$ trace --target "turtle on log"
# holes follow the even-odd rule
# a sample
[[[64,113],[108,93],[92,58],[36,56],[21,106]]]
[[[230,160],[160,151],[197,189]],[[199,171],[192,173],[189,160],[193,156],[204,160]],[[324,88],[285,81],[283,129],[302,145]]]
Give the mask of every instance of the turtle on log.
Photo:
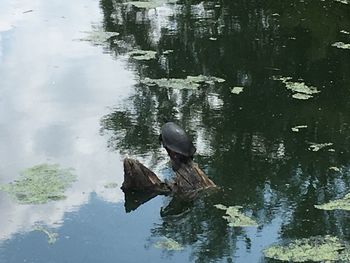
[[[196,149],[190,138],[182,128],[173,122],[167,122],[162,126],[159,138],[172,161],[172,168],[175,173],[172,182],[163,181],[154,173],[142,164],[136,160],[128,158],[124,158],[124,181],[122,187],[126,197],[126,203],[128,203],[132,210],[137,208],[140,205],[158,195],[164,195],[173,194],[184,197],[193,196],[199,191],[204,189],[216,187],[215,183],[209,179],[193,160]],[[137,197],[133,196],[137,193]]]

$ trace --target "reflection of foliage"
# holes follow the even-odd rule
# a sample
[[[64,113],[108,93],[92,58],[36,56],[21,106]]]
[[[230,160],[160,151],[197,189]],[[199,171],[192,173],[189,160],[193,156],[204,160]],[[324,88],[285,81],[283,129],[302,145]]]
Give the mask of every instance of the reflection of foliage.
[[[223,194],[211,196],[194,202],[189,210],[177,216],[163,216],[163,223],[152,230],[154,236],[165,236],[173,239],[184,245],[191,245],[197,262],[215,261],[234,254],[237,239],[242,236],[250,239],[243,229],[230,229],[224,222],[219,211],[212,206],[218,203],[238,204],[250,209],[262,229],[275,218],[282,218],[281,238],[298,238],[310,235],[330,234],[350,237],[349,222],[342,213],[328,213],[314,208],[314,204],[320,204],[343,195],[350,186],[350,180],[344,172],[332,173],[328,167],[342,167],[341,172],[349,168],[350,130],[349,78],[350,65],[344,51],[332,47],[333,42],[346,41],[340,30],[350,28],[347,8],[331,1],[326,2],[264,1],[181,1],[176,5],[166,5],[150,10],[124,6],[120,1],[101,0],[106,30],[120,32],[112,48],[116,56],[136,49],[157,51],[156,59],[149,61],[129,61],[141,79],[184,80],[189,76],[215,76],[225,79],[225,83],[199,86],[192,90],[177,89],[173,87],[162,88],[142,84],[138,85],[124,108],[120,107],[104,117],[101,122],[102,133],[109,136],[109,146],[113,149],[126,153],[149,155],[158,152],[159,146],[157,139],[159,128],[165,120],[175,120],[194,136],[199,155],[195,157],[217,184],[223,188]],[[272,80],[275,75],[292,76],[283,83],[299,94],[319,94],[309,101],[292,100],[288,91],[280,88],[281,83]],[[311,142],[332,142],[334,151],[308,151]],[[231,93],[231,87],[241,87],[245,90],[239,96]],[[313,84],[317,89],[306,86],[303,82]]]

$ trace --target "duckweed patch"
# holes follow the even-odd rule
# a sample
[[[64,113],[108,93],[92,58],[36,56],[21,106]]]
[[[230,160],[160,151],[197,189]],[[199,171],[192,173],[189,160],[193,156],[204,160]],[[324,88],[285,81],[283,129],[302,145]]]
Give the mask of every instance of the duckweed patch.
[[[213,85],[212,84],[225,82],[225,80],[221,78],[210,76],[198,75],[200,76],[187,76],[187,79],[171,78],[167,79],[167,78],[156,79],[146,78],[142,80],[141,81],[142,84],[149,86],[158,86],[163,88],[184,89],[195,89],[200,88],[201,84],[205,83],[209,85]]]
[[[333,143],[312,143],[309,147],[308,149],[312,151],[316,152],[322,149],[333,145]]]
[[[184,249],[183,246],[173,239],[171,238],[163,237],[162,240],[157,241],[154,245],[154,247],[162,249],[164,249],[172,251],[179,251]]]
[[[333,44],[332,45],[332,46],[337,48],[344,49],[350,49],[350,44],[345,43],[341,42],[337,42]]]
[[[273,77],[273,80],[277,80],[280,81],[285,84],[286,88],[292,91],[293,93],[292,97],[296,99],[302,100],[306,100],[312,98],[314,94],[316,94],[320,92],[321,91],[318,91],[316,87],[306,85],[305,82],[295,82],[291,81],[292,77],[275,77],[277,76]]]
[[[133,51],[128,53],[130,57],[131,57],[136,60],[151,60],[156,58],[157,53],[156,51],[146,50],[135,50]]]
[[[218,209],[226,211],[226,215],[222,217],[229,222],[227,224],[231,227],[241,227],[258,226],[257,222],[240,212],[238,211],[243,207],[241,206],[233,206],[227,207],[221,204],[216,204],[218,205],[213,205]]]
[[[0,190],[6,192],[16,201],[21,204],[43,204],[52,201],[65,199],[67,197],[63,194],[69,186],[76,180],[76,176],[72,173],[72,169],[61,169],[58,164],[41,164],[25,170],[21,172],[20,178],[12,183],[0,186]]]
[[[315,208],[323,210],[343,210],[350,211],[350,193],[348,193],[348,194],[344,196],[344,198],[328,202],[328,203],[317,205],[315,205]]]
[[[231,93],[236,94],[241,94],[239,93],[243,92],[244,87],[234,87],[231,89]]]
[[[87,35],[83,38],[79,40],[83,41],[87,41],[90,42],[95,45],[102,45],[111,38],[119,35],[119,33],[117,32],[109,32],[104,30],[102,26],[94,25],[92,25],[92,31],[88,31],[82,32],[86,34]]]
[[[293,127],[290,129],[294,132],[299,132],[301,128],[302,129],[306,129],[307,127],[307,125],[300,125]]]
[[[47,235],[48,239],[48,243],[50,244],[54,244],[57,240],[58,236],[58,233],[52,232],[45,228],[46,227],[40,226],[36,226],[34,230],[37,231],[43,232],[43,233]]]
[[[334,261],[346,261],[349,257],[349,248],[340,240],[336,237],[328,236],[319,236],[307,238],[296,240],[285,245],[274,245],[264,250],[264,253],[266,257],[284,261],[295,262],[304,262],[311,261],[315,262]]]

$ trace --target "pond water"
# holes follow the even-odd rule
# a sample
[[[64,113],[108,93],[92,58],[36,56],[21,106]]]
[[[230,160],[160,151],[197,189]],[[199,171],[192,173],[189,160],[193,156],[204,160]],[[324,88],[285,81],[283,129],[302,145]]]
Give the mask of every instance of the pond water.
[[[42,164],[57,164],[63,168],[72,168],[77,180],[63,193],[67,198],[40,204],[23,204],[4,191],[0,191],[0,262],[275,262],[264,256],[263,250],[270,246],[302,238],[331,235],[345,242],[350,242],[350,213],[343,210],[324,211],[313,206],[344,197],[350,190],[350,7],[348,1],[255,1],[172,1],[160,0],[149,3],[126,3],[119,0],[82,1],[4,0],[0,5],[0,186],[19,180],[24,170]],[[169,178],[172,174],[165,151],[158,142],[159,129],[166,120],[176,121],[191,135],[197,148],[195,161],[221,189],[204,193],[190,202],[159,196],[136,208],[131,204],[126,204],[120,187],[123,181],[123,159],[127,156],[138,159],[163,178]],[[231,227],[223,217],[224,212],[216,208],[217,204],[242,207],[240,211],[257,222],[257,227]],[[168,249],[159,245],[162,240],[175,241],[178,249]],[[202,76],[203,82],[185,81],[188,76]]]

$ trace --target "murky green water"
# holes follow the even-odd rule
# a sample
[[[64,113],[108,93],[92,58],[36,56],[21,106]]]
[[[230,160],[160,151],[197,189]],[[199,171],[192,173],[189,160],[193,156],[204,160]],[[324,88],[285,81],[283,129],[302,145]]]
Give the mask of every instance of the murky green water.
[[[350,68],[350,5],[343,1],[177,1],[156,1],[149,9],[123,3],[119,0],[83,1],[4,0],[0,5],[0,184],[6,184],[19,178],[21,171],[40,164],[58,164],[63,168],[73,168],[77,179],[65,193],[66,198],[42,204],[21,204],[5,192],[0,192],[0,262],[247,262],[274,262],[264,257],[263,250],[272,245],[309,237],[331,235],[346,243],[350,241],[349,211],[340,210],[323,211],[314,207],[343,197],[350,192]],[[216,192],[204,194],[190,203],[159,196],[128,213],[134,207],[124,204],[124,195],[120,189],[123,179],[122,159],[127,155],[140,160],[163,178],[171,176],[167,155],[158,142],[159,129],[165,120],[174,120],[191,133],[198,151],[195,160],[221,189]],[[216,208],[217,203],[227,206],[242,206],[242,212],[257,222],[258,226],[230,228],[222,210]],[[176,250],[168,250],[160,245],[163,240],[176,241]],[[189,81],[188,76],[198,76],[204,81]]]

